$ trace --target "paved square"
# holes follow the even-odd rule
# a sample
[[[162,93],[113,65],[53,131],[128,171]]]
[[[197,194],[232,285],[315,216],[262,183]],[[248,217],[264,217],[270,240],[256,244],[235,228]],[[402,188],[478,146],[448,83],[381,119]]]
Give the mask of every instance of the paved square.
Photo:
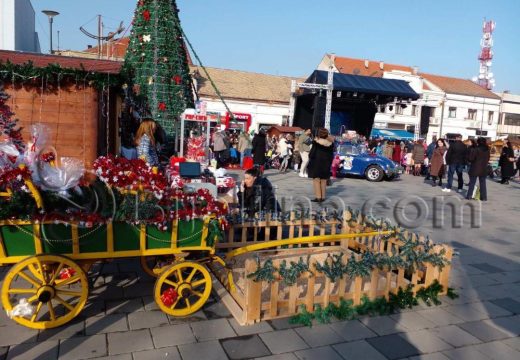
[[[295,331],[291,329],[281,330],[267,333],[263,333],[259,335],[263,341],[269,349],[273,354],[279,354],[308,348],[308,346],[301,337],[299,337]]]
[[[265,345],[257,335],[249,335],[247,336],[237,337],[228,339],[220,340],[220,342],[230,359],[242,359],[260,357],[264,356],[271,355],[271,353]]]
[[[395,334],[372,338],[365,340],[377,350],[384,355],[389,359],[399,359],[411,356],[421,354],[420,350],[411,344],[399,335]]]

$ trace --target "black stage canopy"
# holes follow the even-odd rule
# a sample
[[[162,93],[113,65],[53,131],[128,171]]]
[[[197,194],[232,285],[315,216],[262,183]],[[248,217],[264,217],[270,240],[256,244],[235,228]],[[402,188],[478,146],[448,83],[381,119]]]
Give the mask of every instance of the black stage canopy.
[[[400,103],[405,105],[413,100],[417,100],[419,96],[406,81],[402,80],[387,79],[347,74],[333,73],[333,87],[331,121],[331,134],[338,135],[345,130],[355,130],[362,135],[369,136],[374,122],[374,118],[379,106],[389,103]],[[315,129],[324,126],[326,101],[326,90],[312,89],[301,89],[296,99],[296,105],[293,126]],[[315,70],[305,83],[327,84],[328,72]]]

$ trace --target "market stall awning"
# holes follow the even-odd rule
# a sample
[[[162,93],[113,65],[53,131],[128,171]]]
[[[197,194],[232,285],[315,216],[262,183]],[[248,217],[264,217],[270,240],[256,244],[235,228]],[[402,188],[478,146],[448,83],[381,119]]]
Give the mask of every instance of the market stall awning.
[[[392,140],[413,140],[414,138],[414,134],[404,130],[400,130],[380,129],[372,129],[371,133],[371,137],[374,138],[382,138]]]
[[[355,92],[359,93],[374,94],[415,100],[419,98],[419,94],[417,94],[405,80],[399,80],[373,77],[338,73],[334,73],[333,78],[333,90],[338,91]],[[305,82],[308,83],[327,84],[328,71],[315,70]]]

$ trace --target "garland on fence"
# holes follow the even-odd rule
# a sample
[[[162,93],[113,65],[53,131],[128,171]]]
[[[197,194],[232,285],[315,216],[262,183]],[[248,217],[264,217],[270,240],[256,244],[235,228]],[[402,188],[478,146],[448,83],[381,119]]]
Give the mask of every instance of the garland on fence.
[[[386,315],[394,313],[399,309],[411,308],[419,304],[419,300],[423,300],[428,306],[442,304],[438,296],[443,291],[443,287],[436,279],[430,286],[420,289],[414,297],[411,284],[406,289],[400,288],[397,294],[390,293],[388,302],[383,296],[370,301],[369,297],[363,296],[359,305],[354,306],[352,300],[340,299],[339,305],[331,303],[325,307],[315,303],[313,312],[309,312],[304,305],[300,305],[300,312],[296,315],[290,318],[289,322],[293,324],[300,324],[311,327],[314,320],[321,324],[330,323],[333,317],[339,320],[350,320],[360,316],[367,315],[371,316],[378,315]],[[459,297],[452,288],[448,288],[447,296],[452,299]]]
[[[408,252],[402,252],[398,255],[389,255],[385,253],[373,253],[369,251],[363,253],[358,261],[354,253],[352,253],[347,263],[343,264],[344,253],[334,254],[329,254],[323,263],[316,262],[315,267],[316,271],[324,274],[331,282],[335,282],[340,279],[345,275],[352,279],[359,277],[368,277],[374,268],[381,269],[388,268],[392,270],[402,267],[408,270],[413,271],[424,263],[429,263],[441,269],[450,262],[445,258],[445,251],[443,248],[438,254],[432,253],[424,253],[424,251],[431,251],[433,247],[426,247],[424,244],[410,240],[407,241],[416,247],[407,246]],[[298,262],[291,261],[289,267],[284,259],[279,268],[275,267],[271,259],[266,260],[263,265],[257,256],[257,270],[247,276],[256,282],[263,281],[271,282],[275,280],[275,274],[277,271],[283,283],[290,286],[296,283],[298,277],[305,272],[310,272],[309,262],[310,258],[309,256],[306,262],[300,257]],[[417,249],[418,246],[422,246],[425,250]]]
[[[100,90],[108,86],[121,86],[124,82],[122,76],[118,74],[111,74],[88,71],[84,68],[82,63],[80,69],[72,68],[66,68],[62,67],[58,64],[50,64],[44,67],[38,67],[34,66],[33,62],[29,61],[23,64],[12,64],[9,60],[5,62],[0,61],[0,81],[11,82],[18,84],[32,82],[36,85],[40,85],[41,81],[37,79],[45,79],[46,85],[57,86],[64,81],[74,81],[75,83],[84,82],[93,87]]]

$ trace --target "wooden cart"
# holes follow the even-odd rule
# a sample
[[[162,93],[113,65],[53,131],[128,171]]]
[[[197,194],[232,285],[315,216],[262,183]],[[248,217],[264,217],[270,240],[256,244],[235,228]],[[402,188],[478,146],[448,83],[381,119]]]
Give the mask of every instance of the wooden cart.
[[[142,224],[134,225],[124,222],[111,222],[104,224],[96,224],[89,228],[81,227],[77,223],[39,222],[15,220],[0,221],[0,265],[15,264],[5,276],[1,290],[2,305],[13,320],[29,328],[40,329],[57,327],[68,322],[78,315],[85,305],[88,297],[89,286],[86,273],[92,264],[98,260],[132,257],[140,257],[144,268],[151,276],[157,276],[153,296],[159,308],[166,313],[175,316],[186,316],[199,310],[209,298],[212,285],[211,278],[205,264],[215,261],[224,264],[223,260],[215,255],[215,243],[218,237],[213,230],[218,229],[215,216],[207,216],[202,219],[172,221],[167,231],[160,231],[156,226]],[[27,184],[39,208],[43,203],[36,188],[28,180]],[[8,191],[0,196],[11,196]]]

